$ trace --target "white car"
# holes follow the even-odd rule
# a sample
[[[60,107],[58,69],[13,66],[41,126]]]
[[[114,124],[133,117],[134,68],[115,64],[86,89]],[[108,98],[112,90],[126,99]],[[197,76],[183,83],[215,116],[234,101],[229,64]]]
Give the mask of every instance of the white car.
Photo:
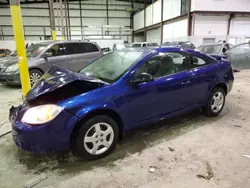
[[[157,43],[147,42],[136,42],[131,44],[130,43],[130,47],[156,47],[159,45]]]

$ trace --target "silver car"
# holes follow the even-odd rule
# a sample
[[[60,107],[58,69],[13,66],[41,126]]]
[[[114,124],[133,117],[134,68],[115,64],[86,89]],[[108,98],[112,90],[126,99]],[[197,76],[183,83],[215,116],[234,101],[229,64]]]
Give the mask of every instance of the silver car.
[[[26,52],[28,60],[28,64],[30,76],[30,81],[32,86],[37,83],[44,73],[54,65],[69,69],[73,71],[78,71],[85,67],[88,63],[102,56],[103,52],[97,44],[92,42],[78,41],[48,41],[50,42],[45,42],[33,44],[27,48]],[[4,84],[15,85],[20,85],[20,78],[18,66],[18,58],[14,55],[7,57],[0,61],[0,83]]]
[[[211,44],[204,44],[198,47],[197,49],[202,52],[206,54],[213,55],[217,55],[221,56],[225,55],[225,52],[233,47],[234,46],[228,43],[213,43]]]
[[[228,61],[232,62],[232,66],[234,70],[249,69],[250,69],[250,43],[242,43],[244,44],[240,44],[234,47],[228,51],[226,52],[227,58]]]

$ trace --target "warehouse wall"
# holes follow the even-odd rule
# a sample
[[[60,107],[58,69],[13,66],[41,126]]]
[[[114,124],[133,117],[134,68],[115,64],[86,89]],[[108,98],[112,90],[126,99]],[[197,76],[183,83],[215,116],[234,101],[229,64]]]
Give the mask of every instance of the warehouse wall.
[[[237,16],[231,20],[230,31],[230,35],[250,35],[250,16],[244,16],[244,17],[237,15],[239,16]]]
[[[163,0],[158,0],[156,1],[151,5],[146,8],[146,26],[148,26],[161,22],[161,1]]]
[[[249,12],[250,8],[250,1],[248,0],[205,0],[207,1],[201,0],[192,0],[192,6],[191,11],[236,11],[241,12],[246,11],[244,12]]]
[[[175,22],[173,22],[169,23],[164,25],[163,28],[163,38],[164,40],[174,38],[172,39],[177,38],[187,36],[187,25],[188,23],[186,18]]]
[[[144,11],[145,10],[141,11],[134,15],[133,20],[134,18],[133,26],[134,30],[136,30],[140,29],[144,27]]]
[[[131,2],[126,2],[111,0],[109,0],[108,10],[109,16],[109,25],[116,26],[116,27],[105,29],[102,30],[101,26],[107,25],[106,1],[100,0],[95,0],[93,1],[82,1],[82,17],[84,38],[97,39],[102,38],[101,33],[108,35],[103,37],[103,38],[108,39],[117,39],[117,38],[131,41],[132,36],[130,18],[131,13],[126,11],[127,7],[131,6]],[[25,36],[26,40],[43,40],[45,35],[51,35],[50,28],[50,23],[49,14],[48,3],[40,3],[34,4],[22,4],[22,11],[24,28],[25,32]],[[13,40],[13,34],[12,23],[10,15],[10,10],[9,5],[0,5],[0,41],[2,37],[5,40]],[[81,39],[80,15],[79,2],[70,2],[69,5],[70,11],[69,9],[70,20],[72,39]],[[55,21],[57,30],[57,34],[60,38],[61,32],[59,27],[60,23],[59,16],[57,19],[59,4],[54,2],[54,9]],[[134,3],[135,8],[142,8],[143,4]],[[65,25],[65,19],[64,22]]]
[[[163,13],[163,20],[167,20],[181,15],[181,0],[164,0],[163,9],[164,10]]]
[[[195,17],[193,32],[193,35],[197,36],[202,35],[227,35],[228,19],[229,19],[228,15],[221,15],[223,16],[215,15],[217,16],[211,15],[200,15],[196,14]]]
[[[156,42],[156,43],[160,44],[160,40],[161,32],[160,26],[159,28],[148,30],[146,34],[147,34],[147,41],[152,42]]]

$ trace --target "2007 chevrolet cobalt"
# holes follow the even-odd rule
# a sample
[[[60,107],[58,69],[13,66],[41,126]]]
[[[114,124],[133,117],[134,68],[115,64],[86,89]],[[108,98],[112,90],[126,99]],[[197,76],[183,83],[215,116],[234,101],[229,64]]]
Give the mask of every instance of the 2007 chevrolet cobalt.
[[[225,98],[232,88],[234,78],[231,63],[218,58],[216,59],[194,50],[175,48],[142,49],[138,48],[112,52],[96,60],[77,73],[56,66],[48,71],[33,89],[29,91],[23,104],[11,110],[10,119],[12,123],[14,141],[18,147],[31,151],[42,152],[71,150],[73,154],[91,160],[100,158],[110,153],[115,147],[120,135],[128,130],[166,118],[200,108],[209,116],[217,116],[222,110],[225,103]]]

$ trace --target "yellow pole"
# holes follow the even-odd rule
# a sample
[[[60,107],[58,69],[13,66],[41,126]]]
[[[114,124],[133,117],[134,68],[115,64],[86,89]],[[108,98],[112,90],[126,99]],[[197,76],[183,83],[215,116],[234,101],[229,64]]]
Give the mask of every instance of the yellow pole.
[[[56,40],[56,31],[54,30],[52,30],[52,40]]]
[[[10,0],[11,13],[13,28],[16,44],[17,53],[18,57],[18,63],[20,74],[20,76],[22,87],[23,96],[25,97],[27,93],[30,89],[31,88],[30,85],[29,73],[27,61],[25,46],[25,43],[23,29],[22,18],[20,4],[20,0]]]
[[[50,18],[51,30],[52,36],[52,40],[56,40],[56,35],[55,24],[54,11],[53,4],[53,0],[49,0],[49,6]]]

